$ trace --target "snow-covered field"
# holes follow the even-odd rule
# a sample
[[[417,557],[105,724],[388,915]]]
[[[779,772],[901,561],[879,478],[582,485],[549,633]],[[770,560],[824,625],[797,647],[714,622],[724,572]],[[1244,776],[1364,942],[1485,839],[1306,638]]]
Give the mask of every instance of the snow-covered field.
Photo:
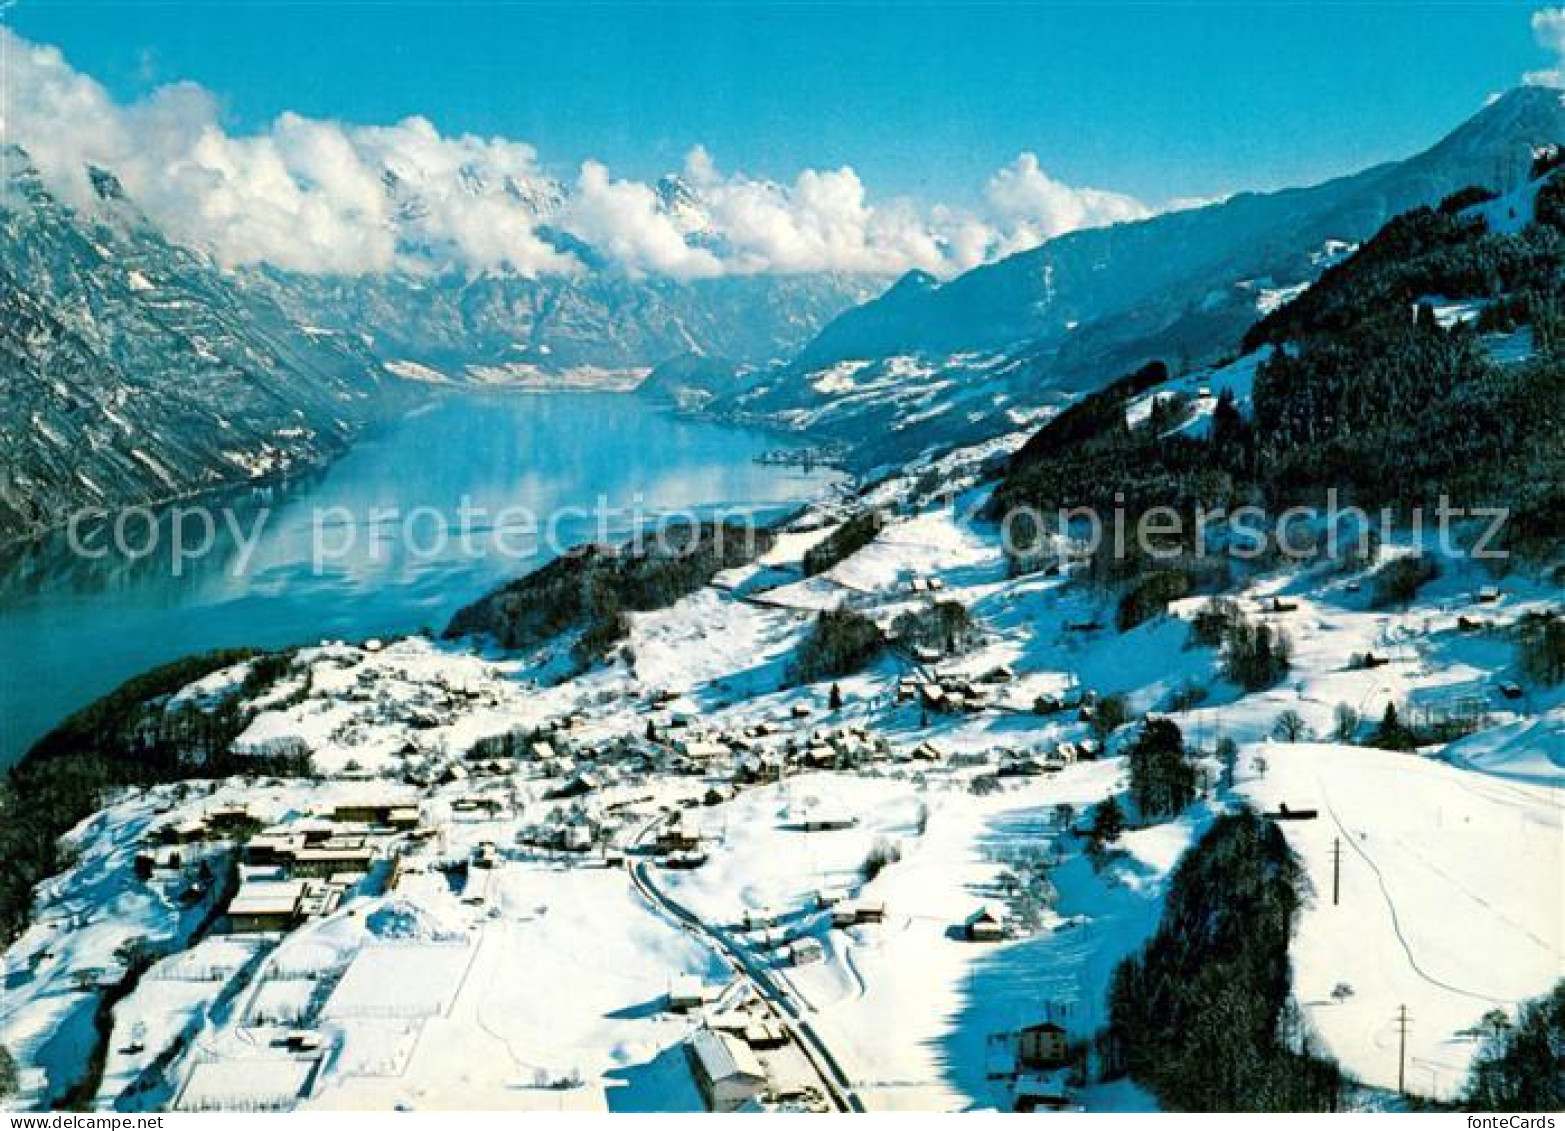
[[[1561,806],[1565,705],[1557,689],[1497,690],[1514,678],[1506,624],[1557,603],[1558,592],[1516,574],[1477,605],[1490,576],[1454,560],[1407,608],[1372,609],[1362,572],[1258,575],[1235,596],[1244,612],[1291,635],[1294,665],[1282,683],[1251,695],[1222,679],[1217,651],[1189,643],[1196,598],[1127,633],[1115,633],[1110,599],[1068,577],[1008,576],[995,529],[952,507],[902,507],[912,484],[874,489],[896,515],[871,544],[819,576],[800,581],[798,558],[833,527],[830,515],[812,515],[759,562],[659,612],[634,615],[629,638],[610,663],[562,682],[558,649],[501,657],[423,638],[310,647],[259,701],[238,746],[258,753],[307,749],[320,779],[187,783],[120,798],[72,832],[73,866],[39,888],[35,925],[6,952],[0,1039],[22,1067],[21,1104],[44,1107],[81,1079],[95,1046],[94,1010],[142,946],[156,958],[115,1005],[95,1101],[100,1108],[456,1108],[679,1110],[702,1107],[683,1044],[699,1024],[782,1022],[794,1038],[760,1053],[775,1086],[799,1085],[783,1106],[826,1106],[826,1091],[871,1110],[1009,1108],[1013,1034],[1043,1020],[1086,1042],[1102,1026],[1112,970],[1156,928],[1171,870],[1217,812],[1234,804],[1319,810],[1316,818],[1281,823],[1314,886],[1293,942],[1294,993],[1318,1042],[1369,1087],[1395,1086],[1396,1011],[1409,1007],[1409,1087],[1440,1099],[1461,1088],[1479,1018],[1547,991],[1561,975]],[[1095,760],[1036,761],[1090,735],[1077,709],[1034,714],[1035,697],[1124,693],[1135,712],[1167,711],[1202,750],[1228,736],[1242,746],[1235,790],[1212,788],[1178,820],[1131,829],[1096,867],[1075,832],[1093,806],[1126,788],[1116,742]],[[363,842],[375,862],[355,874],[321,877],[333,894],[285,928],[228,932],[215,885],[185,901],[198,865],[220,876],[244,853],[243,836],[204,835],[170,853],[160,836],[237,806],[271,833]],[[788,687],[787,665],[817,610],[848,602],[883,624],[937,599],[963,602],[981,634],[970,652],[924,666],[896,651],[838,684],[844,705],[828,709],[828,685]],[[1331,741],[1341,704],[1361,716],[1360,739],[1390,703],[1410,717],[1479,702],[1485,726],[1452,744],[1402,754]],[[930,715],[897,691],[922,666],[968,682],[1004,669],[974,712]],[[1090,1108],[1147,1108],[1153,1101],[1132,1082],[1077,1083],[1071,1102]],[[1194,379],[1198,421],[1223,388],[1244,399],[1255,357]],[[484,763],[465,757],[480,738],[539,730],[522,753]],[[199,705],[239,685],[243,666],[187,687],[176,702]],[[653,855],[679,811],[699,859]],[[676,1013],[665,998],[681,975],[707,987],[706,1005]],[[963,923],[988,907],[1003,925],[1003,941],[969,942]],[[417,822],[386,829],[345,813],[369,807],[412,809]],[[1314,741],[1280,742],[1274,725],[1292,710]],[[805,761],[817,750],[844,752],[836,769]],[[1331,902],[1332,851],[1341,851],[1340,901]],[[151,880],[138,876],[137,853],[155,855]],[[276,879],[251,862],[240,878]]]
[[[1295,993],[1327,1050],[1354,1076],[1377,1087],[1396,1087],[1399,1008],[1408,1006],[1408,1085],[1423,1094],[1446,1100],[1458,1095],[1477,1044],[1472,1030],[1490,1009],[1511,1010],[1560,978],[1565,950],[1565,902],[1560,881],[1565,863],[1565,827],[1558,787],[1510,782],[1429,758],[1350,746],[1276,743],[1254,749],[1267,768],[1243,783],[1242,792],[1264,810],[1317,808],[1320,817],[1281,825],[1315,888],[1292,947]],[[1341,852],[1339,901],[1333,903],[1333,851]]]

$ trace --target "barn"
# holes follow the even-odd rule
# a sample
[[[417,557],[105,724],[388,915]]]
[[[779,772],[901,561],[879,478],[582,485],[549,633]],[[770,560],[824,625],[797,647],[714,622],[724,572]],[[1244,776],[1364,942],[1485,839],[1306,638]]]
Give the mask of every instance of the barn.
[[[767,1077],[757,1057],[746,1044],[729,1035],[702,1028],[692,1035],[687,1047],[696,1080],[709,1109],[714,1112],[734,1112],[766,1092]]]

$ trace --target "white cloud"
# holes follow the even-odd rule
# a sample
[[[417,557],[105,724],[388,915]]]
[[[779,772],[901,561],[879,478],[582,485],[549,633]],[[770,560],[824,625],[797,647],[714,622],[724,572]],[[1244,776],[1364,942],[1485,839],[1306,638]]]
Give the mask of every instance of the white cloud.
[[[1552,64],[1548,69],[1531,72],[1524,76],[1524,82],[1531,85],[1565,88],[1565,7],[1539,9],[1532,14],[1531,25],[1534,36],[1539,45],[1554,56]]]
[[[659,206],[659,197],[653,189],[636,181],[612,180],[606,167],[597,161],[584,162],[574,190],[560,217],[561,226],[632,275],[657,274],[685,278],[719,276],[725,267],[709,250],[689,244],[671,216]]]
[[[1002,251],[1016,250],[1073,230],[1147,217],[1151,210],[1130,196],[1089,188],[1075,188],[1051,177],[1041,168],[1036,154],[1023,153],[1010,165],[997,172],[986,186],[986,196],[993,211],[1009,234]]]
[[[578,272],[589,268],[548,232],[564,232],[592,249],[594,261],[628,274],[699,278],[730,274],[834,272],[893,274],[915,267],[947,275],[1073,229],[1146,216],[1148,208],[1123,194],[1069,186],[1047,175],[1033,154],[1023,154],[989,181],[978,209],[963,209],[896,198],[874,199],[853,168],[804,169],[786,184],[723,171],[703,148],[690,151],[682,174],[692,197],[671,203],[651,184],[614,178],[602,162],[585,161],[569,185],[548,176],[531,146],[509,139],[444,134],[418,116],[389,126],[362,126],[283,113],[263,131],[240,136],[225,130],[213,95],[194,84],[171,84],[132,104],[120,105],[94,79],[73,70],[55,48],[26,42],[0,26],[0,136],[24,146],[47,178],[74,205],[91,204],[86,165],[112,169],[137,203],[175,239],[203,248],[228,267],[264,262],[305,273],[504,269],[530,275]]]

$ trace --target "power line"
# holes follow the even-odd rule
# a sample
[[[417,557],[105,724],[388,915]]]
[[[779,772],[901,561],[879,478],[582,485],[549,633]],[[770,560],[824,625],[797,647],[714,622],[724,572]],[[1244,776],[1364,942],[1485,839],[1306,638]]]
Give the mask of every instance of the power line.
[[[1339,905],[1340,887],[1341,842],[1340,837],[1334,837],[1332,852],[1333,873],[1332,890],[1332,902],[1334,906]]]
[[[1406,1004],[1400,1004],[1396,1020],[1399,1042],[1398,1089],[1399,1094],[1405,1095],[1406,1042],[1411,1020]]]

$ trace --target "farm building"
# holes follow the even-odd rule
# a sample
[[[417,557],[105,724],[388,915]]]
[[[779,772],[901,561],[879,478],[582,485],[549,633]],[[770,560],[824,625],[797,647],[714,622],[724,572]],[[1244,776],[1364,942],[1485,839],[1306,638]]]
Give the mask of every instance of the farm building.
[[[886,915],[884,903],[844,900],[832,907],[831,918],[832,926],[841,928],[866,923],[881,923]]]
[[[1043,1069],[1056,1067],[1065,1063],[1069,1056],[1067,1034],[1064,1028],[1051,1022],[1044,1022],[1021,1029],[1017,1035],[1017,1062],[1019,1068],[1034,1069]]]
[[[1029,1076],[1018,1079],[1015,1089],[1013,1108],[1016,1112],[1029,1113],[1044,1111],[1052,1112],[1081,1110],[1068,1089],[1065,1072],[1057,1071],[1048,1074]]]
[[[968,941],[979,942],[997,942],[1005,939],[1005,929],[1002,909],[992,904],[984,904],[970,913],[964,921],[963,930],[964,936]]]
[[[689,1040],[687,1048],[697,1083],[710,1110],[716,1112],[734,1112],[765,1093],[768,1078],[758,1059],[746,1044],[728,1035],[703,1028],[696,1031]]]
[[[676,811],[672,818],[658,831],[656,842],[657,848],[662,852],[688,851],[699,847],[702,839],[702,831],[698,819],[687,817],[683,812]]]
[[[706,987],[700,978],[694,975],[682,974],[671,979],[667,993],[668,1008],[678,1013],[699,1008],[707,1001],[708,995]]]
[[[291,929],[300,919],[300,905],[305,893],[305,884],[300,881],[251,881],[243,884],[228,906],[227,913],[233,932],[259,932]]]
[[[824,947],[819,939],[812,937],[803,937],[787,945],[786,952],[789,963],[794,966],[804,966],[824,961],[825,955]]]

